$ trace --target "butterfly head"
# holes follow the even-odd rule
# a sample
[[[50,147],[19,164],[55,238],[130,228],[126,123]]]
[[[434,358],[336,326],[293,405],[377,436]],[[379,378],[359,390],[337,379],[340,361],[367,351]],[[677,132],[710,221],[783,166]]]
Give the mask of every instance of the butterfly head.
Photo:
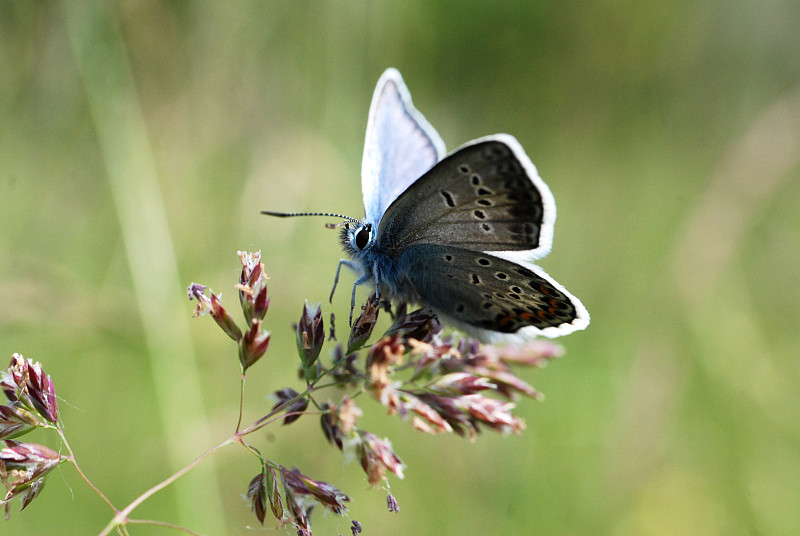
[[[373,243],[374,239],[373,224],[361,221],[347,221],[341,226],[340,239],[344,249],[352,257],[359,257],[361,253]]]

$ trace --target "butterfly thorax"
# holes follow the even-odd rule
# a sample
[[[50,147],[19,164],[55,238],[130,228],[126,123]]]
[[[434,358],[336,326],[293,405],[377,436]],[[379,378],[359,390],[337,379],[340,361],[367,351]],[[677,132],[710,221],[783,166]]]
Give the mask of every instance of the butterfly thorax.
[[[377,237],[377,226],[363,221],[346,223],[341,229],[340,238],[344,249],[353,262],[354,267],[359,271],[359,283],[375,285],[375,279],[377,275],[379,296],[381,300],[390,301],[400,304],[419,303],[418,293],[406,276],[407,270],[402,259],[398,259],[396,253],[383,247]]]

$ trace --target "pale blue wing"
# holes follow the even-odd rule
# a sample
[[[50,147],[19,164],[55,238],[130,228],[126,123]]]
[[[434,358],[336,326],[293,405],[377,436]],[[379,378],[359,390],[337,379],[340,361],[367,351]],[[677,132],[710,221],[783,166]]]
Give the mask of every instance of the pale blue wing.
[[[367,222],[377,225],[388,206],[419,177],[443,157],[445,153],[444,144],[437,132],[413,106],[410,95],[399,72],[391,67],[385,71],[379,80],[370,107],[362,166],[362,190]]]

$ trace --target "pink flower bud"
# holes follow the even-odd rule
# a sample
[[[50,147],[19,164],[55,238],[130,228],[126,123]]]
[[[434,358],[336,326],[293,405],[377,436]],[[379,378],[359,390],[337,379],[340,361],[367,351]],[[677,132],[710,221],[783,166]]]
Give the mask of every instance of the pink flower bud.
[[[268,309],[269,301],[266,282],[268,277],[264,271],[264,267],[261,261],[261,252],[250,253],[241,251],[238,253],[243,266],[238,287],[241,302],[245,317],[249,324],[254,319],[263,320]]]
[[[230,337],[237,342],[241,340],[242,336],[241,331],[226,309],[221,304],[220,297],[210,290],[210,298],[204,294],[207,287],[193,282],[189,287],[188,291],[190,300],[194,299],[198,301],[193,316],[198,317],[209,313],[219,326]]]
[[[7,405],[9,406],[0,406],[0,439],[12,439],[20,436],[42,425],[42,422],[32,413],[22,407]]]
[[[244,371],[246,370],[260,359],[268,349],[271,335],[269,331],[262,331],[262,320],[253,318],[250,329],[244,335],[239,342],[240,350],[240,361]]]
[[[296,468],[289,470],[284,467],[280,470],[285,489],[293,495],[295,499],[303,497],[311,498],[326,508],[339,515],[343,514],[348,509],[344,503],[351,500],[348,496],[330,484],[320,481],[314,481],[302,473]]]
[[[325,340],[325,336],[320,303],[310,309],[307,303],[304,304],[303,313],[299,322],[296,328],[298,351],[305,368],[308,368],[315,363],[321,351],[322,346]]]
[[[443,326],[436,315],[426,309],[419,309],[403,316],[399,316],[393,325],[387,330],[386,335],[392,335],[396,333],[400,333],[404,341],[411,339],[424,342],[431,342],[434,336],[440,332]]]
[[[210,302],[211,316],[229,337],[238,342],[242,337],[242,332],[228,312],[221,304],[220,297],[211,292]]]
[[[246,496],[251,503],[252,510],[261,524],[263,525],[265,520],[266,512],[267,495],[266,490],[266,475],[263,473],[259,473],[251,480],[248,486],[248,490]]]
[[[485,397],[481,395],[466,395],[455,399],[455,403],[464,409],[473,417],[478,420],[503,433],[511,432],[518,434],[525,429],[525,422],[511,414],[514,404],[509,402],[505,402]]]
[[[272,409],[274,410],[280,406],[292,401],[283,407],[282,412],[287,415],[283,420],[283,424],[287,425],[297,420],[308,407],[309,401],[307,397],[298,398],[299,393],[293,389],[287,387],[272,393],[277,402]]]
[[[61,460],[59,453],[45,446],[35,444],[23,443],[12,440],[6,440],[7,447],[0,451],[0,480],[8,491],[1,502],[6,504],[6,517],[8,517],[8,503],[14,496],[22,496],[22,510],[38,495],[42,488],[47,473],[55,467]]]
[[[442,376],[428,386],[429,391],[439,394],[449,395],[473,394],[477,392],[489,389],[493,389],[494,385],[485,377],[478,376],[465,372],[454,372]]]
[[[367,475],[369,483],[376,487],[384,477],[387,470],[392,472],[402,479],[405,466],[392,449],[388,440],[382,440],[373,434],[361,431],[358,449],[361,466]]]
[[[352,326],[347,347],[347,354],[351,353],[359,349],[367,342],[371,335],[377,321],[379,309],[375,294],[373,294],[362,308],[362,314],[358,316]]]
[[[34,411],[44,418],[52,423],[56,423],[58,419],[58,405],[53,383],[50,377],[44,373],[40,363],[27,360],[20,354],[14,353],[8,370],[3,372],[0,384],[8,399],[15,405],[21,405],[29,410]]]

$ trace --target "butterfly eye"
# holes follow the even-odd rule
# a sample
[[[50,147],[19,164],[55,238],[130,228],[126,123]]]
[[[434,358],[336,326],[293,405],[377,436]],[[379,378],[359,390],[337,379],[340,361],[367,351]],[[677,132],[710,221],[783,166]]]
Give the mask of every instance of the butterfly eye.
[[[366,246],[369,240],[371,232],[371,225],[366,225],[359,231],[357,233],[355,237],[355,242],[356,246],[359,250],[363,250]]]

